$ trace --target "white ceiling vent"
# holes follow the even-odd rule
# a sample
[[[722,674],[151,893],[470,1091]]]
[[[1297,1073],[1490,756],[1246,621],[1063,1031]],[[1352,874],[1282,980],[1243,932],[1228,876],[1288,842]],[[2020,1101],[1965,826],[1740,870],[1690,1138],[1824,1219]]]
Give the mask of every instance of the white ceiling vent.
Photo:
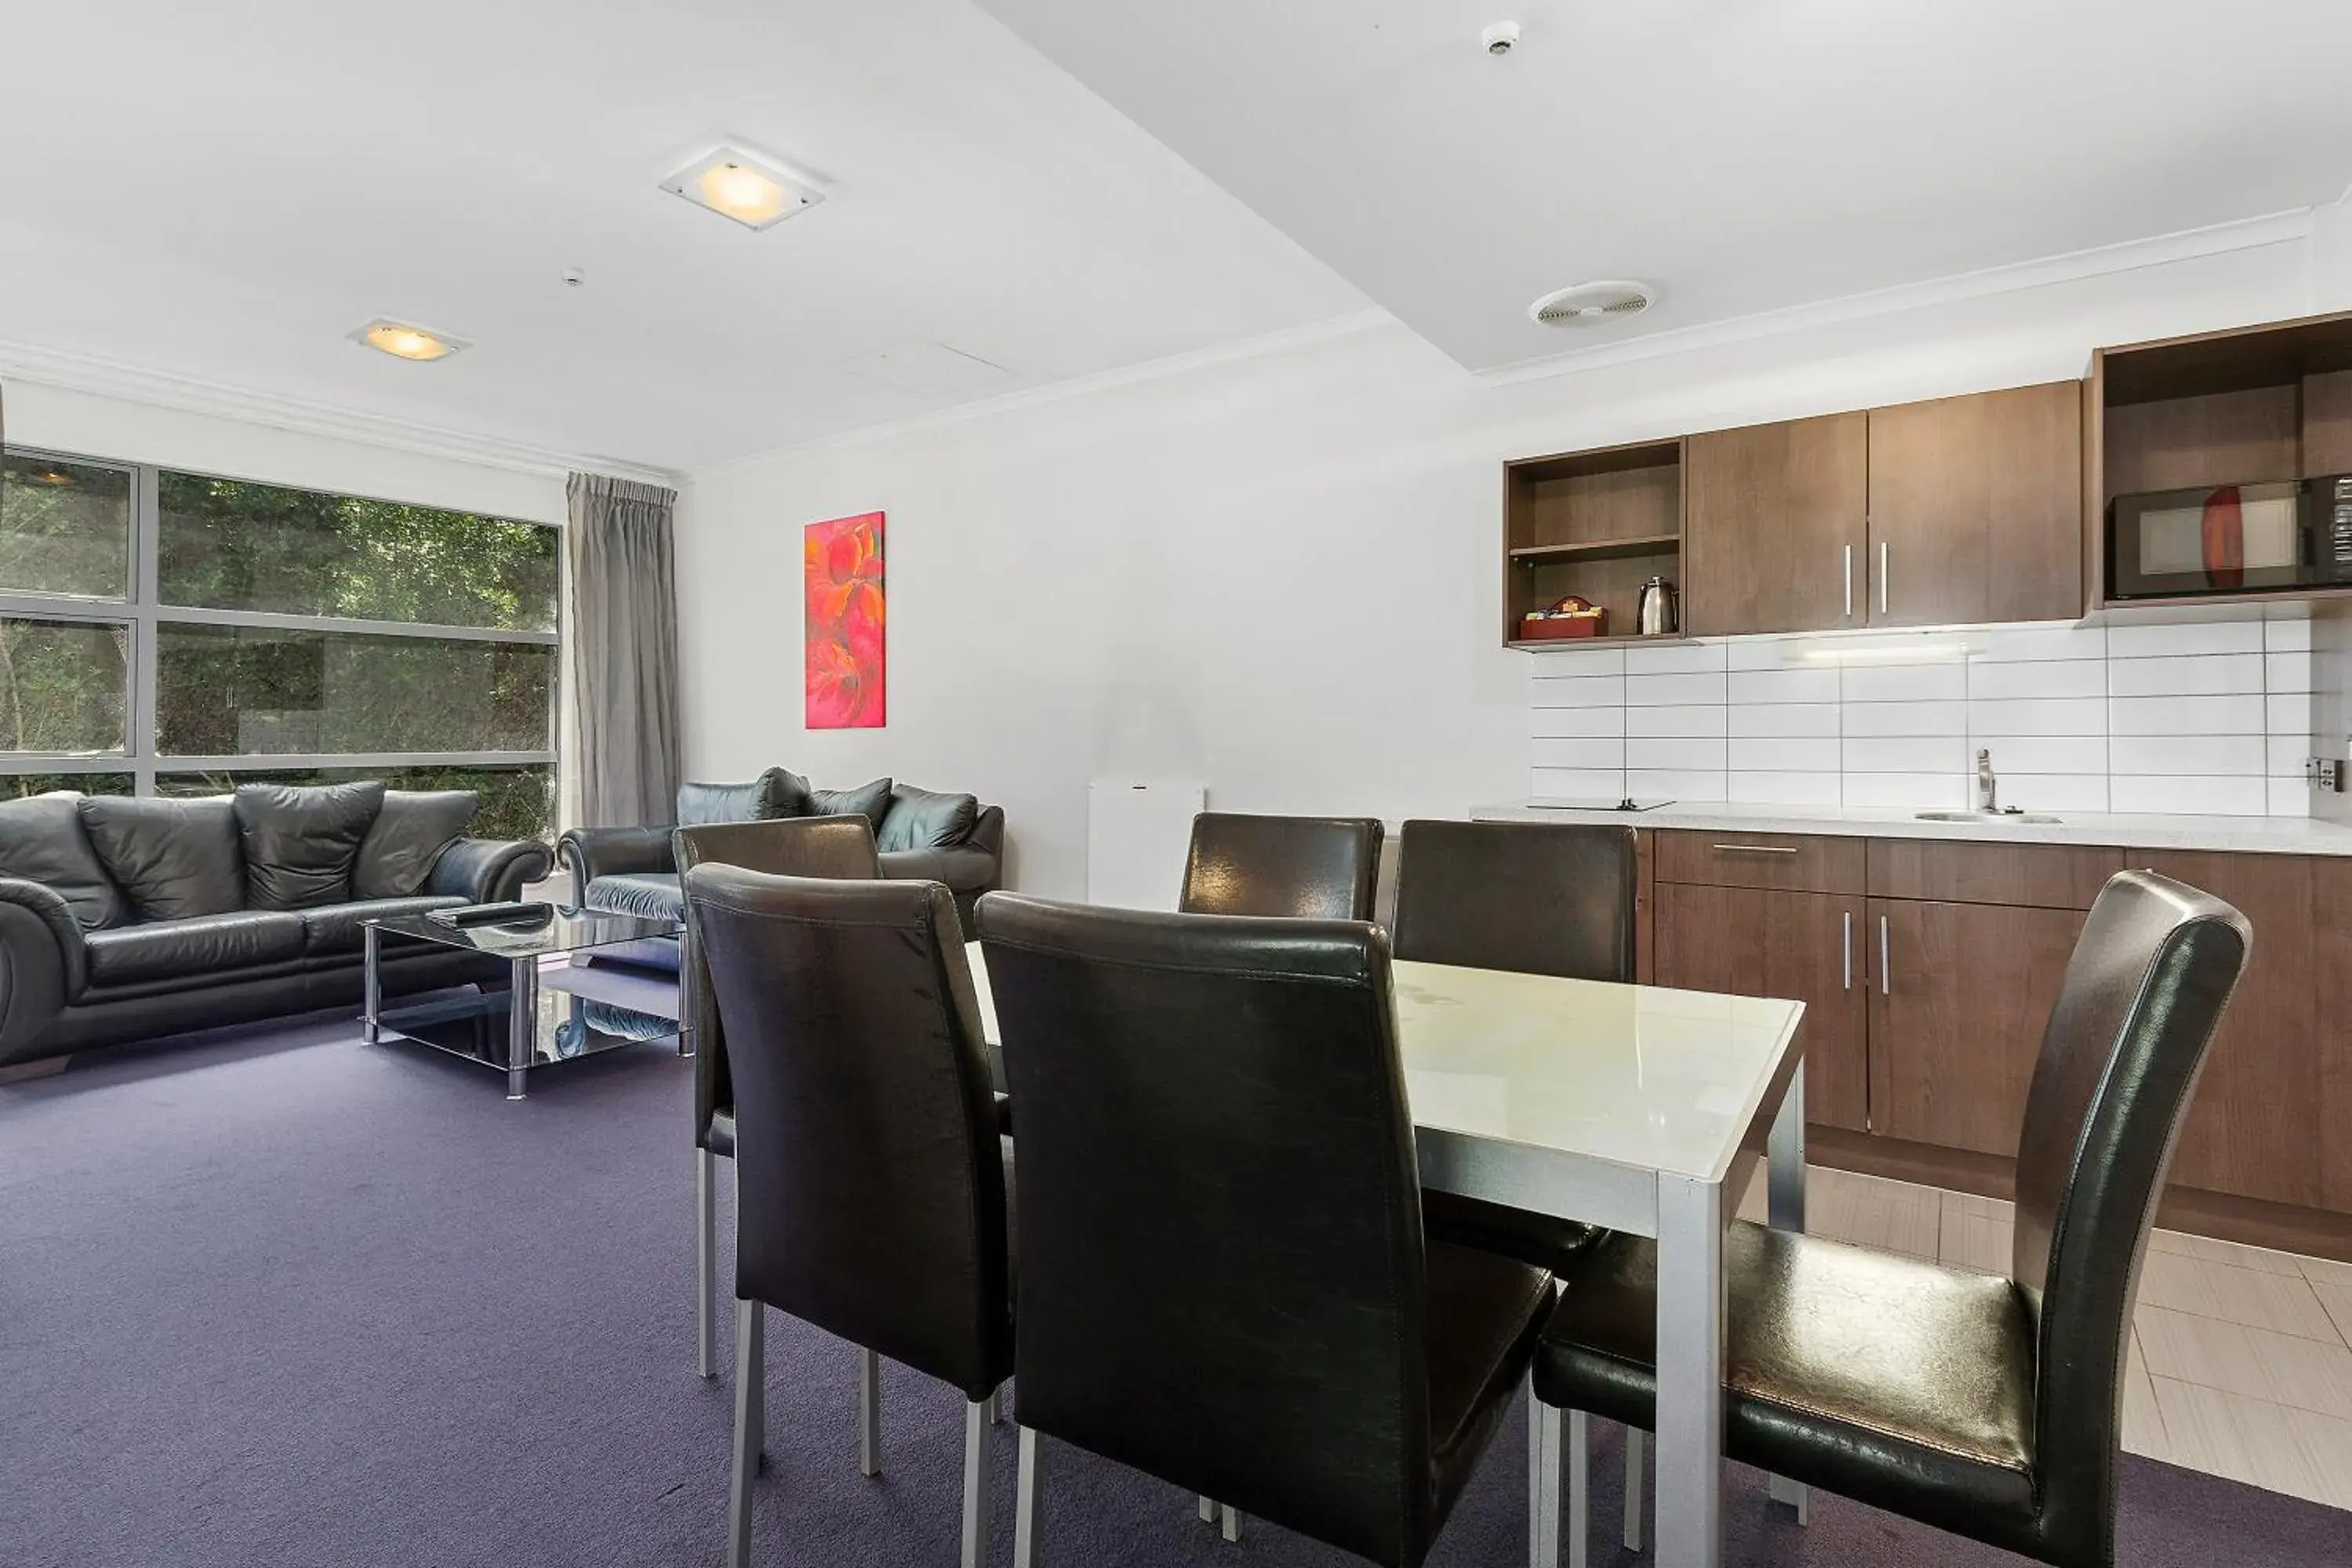
[[[1538,323],[1557,327],[1580,327],[1596,325],[1638,314],[1651,307],[1655,292],[1645,283],[1624,280],[1602,280],[1576,285],[1549,293],[1537,300],[1529,308],[1530,317]]]

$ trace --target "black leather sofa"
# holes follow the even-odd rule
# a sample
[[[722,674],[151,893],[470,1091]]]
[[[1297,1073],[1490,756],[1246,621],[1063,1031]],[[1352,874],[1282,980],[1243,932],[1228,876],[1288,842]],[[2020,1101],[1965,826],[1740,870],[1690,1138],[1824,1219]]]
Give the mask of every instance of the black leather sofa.
[[[401,792],[371,782],[305,788],[254,784],[227,795],[191,799],[97,797],[62,792],[0,803],[0,1071],[104,1045],[361,1002],[362,992],[362,921],[382,916],[513,898],[552,867],[548,847],[536,841],[484,841],[464,836],[479,801],[473,792]],[[452,949],[405,942],[388,948],[381,969],[386,994],[468,984],[504,984],[504,966]]]
[[[969,927],[974,902],[999,884],[1003,827],[1002,808],[981,805],[973,795],[931,792],[883,778],[851,790],[815,790],[800,775],[775,767],[744,784],[687,783],[679,788],[675,826],[573,829],[558,838],[555,855],[572,875],[573,908],[683,922],[685,906],[672,842],[673,826],[854,814],[866,816],[873,826],[883,878],[941,881],[952,891],[961,919]],[[621,949],[600,950],[599,956],[674,972],[679,967],[678,945],[675,939],[656,939]]]

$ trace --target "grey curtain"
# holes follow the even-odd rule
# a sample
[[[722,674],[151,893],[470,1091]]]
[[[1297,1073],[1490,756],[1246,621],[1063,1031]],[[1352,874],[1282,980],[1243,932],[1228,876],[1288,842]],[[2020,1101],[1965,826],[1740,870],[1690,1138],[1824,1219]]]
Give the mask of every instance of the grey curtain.
[[[677,690],[677,610],[672,539],[675,490],[612,478],[574,473],[568,482],[569,522],[566,538],[572,614],[569,640],[570,683],[578,754],[574,770],[581,826],[660,825],[672,822],[682,765]]]

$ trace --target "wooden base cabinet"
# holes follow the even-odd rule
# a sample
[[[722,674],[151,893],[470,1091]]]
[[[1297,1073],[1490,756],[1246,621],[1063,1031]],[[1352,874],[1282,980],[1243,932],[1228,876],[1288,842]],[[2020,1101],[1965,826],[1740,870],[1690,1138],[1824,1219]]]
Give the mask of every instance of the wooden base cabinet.
[[[2046,1025],[2063,985],[2065,968],[2087,916],[2073,910],[1873,899],[1868,903],[1871,985],[1868,1026],[1873,1131],[1904,1140],[2008,1157],[2017,1152],[2027,1095]]]
[[[1664,986],[1802,1001],[1807,1008],[1801,1026],[1805,1048],[1807,1119],[1809,1122],[1858,1131],[1867,1127],[1869,1110],[1863,965],[1863,900],[1847,895],[1738,887],[1660,883],[1656,888],[1654,913],[1654,981]]]

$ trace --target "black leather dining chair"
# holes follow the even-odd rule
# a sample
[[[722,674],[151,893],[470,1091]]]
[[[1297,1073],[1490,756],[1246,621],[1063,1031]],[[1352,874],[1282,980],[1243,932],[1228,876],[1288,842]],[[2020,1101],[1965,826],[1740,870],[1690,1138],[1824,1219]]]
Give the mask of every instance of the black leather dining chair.
[[[2029,1089],[2017,1165],[2015,1235],[2009,1272],[1986,1274],[1739,1222],[1727,1228],[1725,1446],[1727,1457],[1941,1529],[2065,1568],[2111,1568],[2126,1352],[2141,1260],[2178,1133],[2213,1033],[2244,965],[2252,937],[2245,918],[2220,900],[2151,872],[2125,871],[2105,884],[2074,951]],[[1610,1235],[1570,1275],[1534,1370],[1549,1452],[1557,1452],[1559,1412],[1594,1413],[1647,1430],[1654,1415],[1655,1250],[1649,1240]],[[1571,1529],[1581,1527],[1584,1479],[1571,1467]],[[1557,1562],[1557,1540],[1543,1540],[1538,1561]]]
[[[1383,934],[1367,922],[1173,915],[1060,904],[1001,893],[983,898],[976,914],[1020,1126],[1021,1325],[1014,1379],[1020,1435],[1016,1563],[1034,1568],[1040,1544],[1041,1439],[1065,1441],[1393,1568],[1421,1563],[1511,1399],[1552,1296],[1548,1272],[1490,1254],[1425,1241]]]
[[[1308,817],[1203,812],[1194,817],[1179,907],[1184,913],[1368,921],[1372,918],[1383,827],[1379,819]]]
[[[696,914],[688,904],[679,973],[681,1026],[695,1061],[695,1139],[697,1161],[697,1370],[706,1379],[716,1375],[713,1322],[716,1266],[716,1162],[732,1158],[734,1147],[733,1098],[727,1048],[698,951]],[[870,823],[862,814],[683,826],[672,830],[673,856],[681,875],[698,864],[728,864],[772,874],[869,880],[881,875]]]
[[[749,1560],[751,1480],[765,1442],[764,1319],[768,1306],[961,1389],[967,1400],[961,1563],[976,1568],[987,1548],[992,1420],[996,1392],[1013,1367],[1010,1143],[1000,1136],[980,1014],[951,892],[943,883],[911,880],[815,880],[703,863],[685,872],[687,895],[730,1053],[738,1177],[736,1428],[731,1470],[728,1562],[740,1568]],[[866,1474],[878,1469],[878,1432],[870,1386],[861,1444]]]
[[[1638,859],[1634,830],[1608,825],[1410,820],[1400,833],[1393,951],[1400,960],[1627,984],[1634,982]],[[1451,1242],[1480,1247],[1558,1270],[1567,1268],[1600,1234],[1589,1226],[1447,1193],[1424,1194],[1424,1213],[1431,1233]]]

